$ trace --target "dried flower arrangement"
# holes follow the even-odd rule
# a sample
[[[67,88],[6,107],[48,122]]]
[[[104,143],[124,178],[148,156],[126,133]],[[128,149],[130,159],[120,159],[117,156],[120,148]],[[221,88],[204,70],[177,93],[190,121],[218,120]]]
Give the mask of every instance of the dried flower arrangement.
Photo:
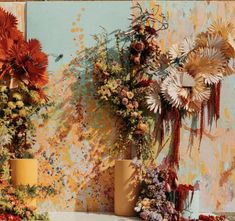
[[[16,17],[0,8],[0,108],[1,106],[0,115],[0,135],[4,142],[1,142],[1,146],[6,148],[18,158],[27,158],[31,155],[30,150],[35,141],[34,136],[35,129],[32,120],[33,117],[46,117],[46,111],[43,112],[49,104],[42,88],[48,82],[48,76],[46,70],[48,62],[47,55],[41,51],[41,47],[39,41],[35,39],[25,41],[22,33],[17,28],[17,21]]]
[[[28,41],[24,40],[24,36],[17,28],[17,21],[16,17],[0,8],[0,214],[1,220],[48,220],[47,214],[36,214],[36,208],[30,208],[27,204],[27,199],[39,197],[43,198],[50,194],[54,194],[54,189],[49,186],[13,186],[10,174],[9,160],[13,158],[33,158],[32,148],[35,142],[35,127],[33,120],[35,117],[43,119],[47,118],[47,108],[50,104],[42,88],[48,81],[48,76],[46,70],[48,62],[47,55],[41,50],[41,46],[38,40],[33,39]]]
[[[151,91],[151,86],[154,82],[153,77],[155,73],[150,72],[149,68],[153,66],[161,67],[161,61],[166,59],[160,50],[157,44],[157,37],[159,32],[167,28],[167,19],[162,14],[161,21],[156,19],[147,11],[136,18],[132,17],[132,27],[126,32],[121,32],[116,33],[116,48],[112,50],[108,50],[108,39],[106,34],[99,36],[95,36],[95,40],[97,41],[97,45],[95,49],[96,55],[93,61],[94,66],[93,71],[93,78],[97,97],[102,103],[111,105],[115,114],[121,120],[118,138],[114,150],[116,152],[123,151],[123,149],[131,146],[135,147],[137,157],[145,160],[151,157],[151,146],[153,146],[152,126],[155,116],[151,115],[146,106],[146,97]],[[160,24],[158,29],[153,27]]]
[[[151,155],[152,148],[158,140],[158,153],[164,148],[164,138],[167,133],[171,138],[171,150],[168,159],[169,164],[173,167],[179,167],[180,128],[183,120],[190,117],[194,126],[199,120],[199,138],[202,139],[203,131],[205,124],[205,116],[209,116],[207,121],[210,126],[219,119],[220,91],[222,77],[235,73],[231,61],[235,56],[235,47],[233,36],[233,25],[219,20],[211,25],[206,31],[197,35],[195,39],[185,38],[183,42],[178,45],[173,45],[167,53],[163,53],[158,46],[158,36],[159,32],[168,28],[168,22],[166,17],[157,11],[143,10],[139,4],[133,8],[139,11],[139,15],[132,15],[132,24],[129,30],[125,32],[119,31],[116,35],[116,48],[108,48],[109,39],[107,34],[94,37],[98,45],[94,48],[95,54],[93,61],[93,80],[96,90],[96,98],[103,103],[111,106],[114,113],[121,121],[118,138],[115,151],[123,150],[124,147],[135,146],[138,159],[148,159]],[[192,128],[190,139],[192,143],[195,132]]]
[[[88,57],[91,55],[93,80],[95,88],[95,97],[103,104],[110,105],[114,114],[121,122],[118,127],[119,132],[114,152],[119,152],[130,146],[136,148],[137,159],[145,160],[152,157],[152,149],[157,143],[158,147],[157,155],[164,148],[166,141],[166,135],[170,136],[170,150],[165,162],[167,170],[152,170],[148,171],[143,181],[140,197],[135,209],[142,219],[151,221],[160,220],[185,220],[180,216],[189,192],[194,190],[193,185],[178,185],[177,176],[174,171],[179,167],[180,130],[183,120],[191,119],[193,126],[189,139],[189,147],[193,144],[194,136],[199,136],[199,147],[206,123],[210,126],[218,121],[220,114],[220,98],[221,82],[223,77],[231,75],[235,72],[232,61],[235,57],[234,29],[232,24],[221,20],[216,21],[204,32],[200,33],[194,38],[185,38],[182,43],[173,45],[166,53],[162,52],[158,44],[158,33],[168,28],[168,20],[163,14],[159,14],[159,10],[145,10],[138,4],[133,8],[137,14],[131,16],[132,23],[128,31],[119,31],[115,34],[116,42],[116,47],[109,47],[110,39],[107,33],[93,36],[98,44],[88,52]],[[226,217],[200,216],[198,220],[225,220]],[[175,195],[172,200],[172,191]]]
[[[198,187],[189,185],[179,184],[176,172],[171,168],[167,168],[160,166],[158,167],[154,167],[149,169],[144,173],[139,198],[136,204],[135,210],[138,214],[141,219],[148,221],[164,221],[162,220],[179,221],[225,221],[226,219],[224,216],[200,215],[198,219],[187,219],[182,216],[182,211],[187,210],[190,205],[186,205],[186,199],[189,195],[189,191],[195,192]],[[192,201],[192,194],[190,201]]]
[[[42,220],[46,221],[49,220],[47,213],[41,214],[36,213],[36,208],[27,205],[27,200],[35,198],[44,198],[50,195],[55,194],[55,189],[50,186],[20,186],[14,187],[11,183],[10,171],[9,160],[11,156],[7,149],[1,147],[0,150],[0,215],[0,220],[15,220],[19,221],[27,219],[28,220]]]

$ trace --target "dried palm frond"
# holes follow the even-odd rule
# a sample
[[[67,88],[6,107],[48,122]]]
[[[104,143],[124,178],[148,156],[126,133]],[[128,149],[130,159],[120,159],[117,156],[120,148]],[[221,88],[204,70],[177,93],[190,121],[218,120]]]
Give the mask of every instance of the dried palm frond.
[[[224,67],[226,66],[226,60],[222,52],[214,48],[201,48],[196,51],[189,54],[184,65],[184,70],[194,77],[198,74],[202,75],[204,78],[206,83],[209,84],[214,84],[221,80],[223,76]]]
[[[225,21],[221,20],[223,19],[219,19],[215,21],[214,21],[210,27],[208,28],[208,32],[212,34],[216,34],[215,33],[221,36],[226,39],[227,39],[228,35],[233,33],[234,31],[234,27],[232,23]]]
[[[151,90],[149,94],[149,95],[146,96],[146,102],[149,110],[153,112],[153,113],[157,113],[161,114],[161,96],[160,98],[161,89],[160,84],[157,82],[155,82],[152,86]]]
[[[208,28],[208,33],[215,34],[216,34],[222,37],[226,43],[225,46],[225,48],[221,48],[221,51],[222,49],[224,53],[226,58],[235,58],[235,54],[234,41],[235,32],[233,24],[229,22],[225,22],[221,19],[216,21]]]
[[[173,44],[169,49],[168,54],[169,52],[170,58],[171,60],[175,60],[175,59],[180,57],[182,54],[180,48],[178,44]]]
[[[181,80],[181,74],[178,70],[174,68],[171,68],[168,70],[170,74],[165,78],[161,85],[161,92],[165,100],[170,103],[173,107],[181,109],[183,107],[186,100],[189,95],[190,92],[188,88],[184,88],[182,85]]]
[[[224,68],[223,74],[224,76],[228,76],[234,74],[235,73],[235,69],[228,64],[228,66],[227,64]]]
[[[187,54],[193,50],[194,50],[195,46],[195,41],[193,37],[192,36],[184,38],[183,42],[180,44],[180,50],[182,54]]]
[[[189,80],[193,77],[185,73],[181,72],[176,69],[172,68],[169,70],[170,74],[163,82],[161,86],[161,92],[165,100],[170,103],[173,107],[180,109],[184,109],[190,112],[200,111],[202,104],[210,98],[210,88],[204,83],[204,79],[202,76],[198,75],[194,78],[193,79],[195,83],[192,87],[184,86],[182,83],[182,75],[184,76],[188,76]]]
[[[196,101],[201,102],[207,101],[210,97],[211,91],[210,92],[210,87],[208,87],[204,82],[204,78],[199,75],[198,74],[195,78],[195,81],[196,83],[194,87],[192,87],[192,101]]]

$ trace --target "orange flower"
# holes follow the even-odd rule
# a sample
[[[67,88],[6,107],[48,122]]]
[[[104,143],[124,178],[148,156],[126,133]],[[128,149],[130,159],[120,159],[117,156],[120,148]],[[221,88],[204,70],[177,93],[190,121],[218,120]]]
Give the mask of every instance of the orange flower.
[[[14,15],[10,13],[5,11],[4,9],[0,8],[0,35],[1,37],[5,36],[9,37],[10,36],[12,31],[15,29],[16,29],[17,24],[17,20],[15,16]]]
[[[48,58],[46,54],[41,51],[41,46],[38,40],[34,39],[33,39],[28,42],[23,41],[13,45],[11,49],[9,50],[8,55],[8,59],[11,65],[13,73],[15,77],[25,82],[35,86],[37,87],[41,87],[48,83],[48,76],[46,72],[46,70],[48,63]]]
[[[6,74],[10,74],[14,77],[30,85],[37,86],[35,87],[40,88],[45,85],[48,81],[48,76],[46,70],[48,63],[48,56],[41,50],[41,46],[38,40],[34,39],[30,40],[27,42],[24,40],[23,35],[17,28],[17,20],[15,16],[10,13],[6,12],[0,7],[0,70],[1,68],[0,77],[1,80]]]

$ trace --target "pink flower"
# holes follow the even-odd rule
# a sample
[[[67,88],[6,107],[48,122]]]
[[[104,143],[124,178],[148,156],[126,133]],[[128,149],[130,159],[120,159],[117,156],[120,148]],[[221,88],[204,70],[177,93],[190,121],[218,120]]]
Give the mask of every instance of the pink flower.
[[[128,99],[127,98],[123,98],[122,100],[122,104],[125,105],[129,104],[128,103]]]

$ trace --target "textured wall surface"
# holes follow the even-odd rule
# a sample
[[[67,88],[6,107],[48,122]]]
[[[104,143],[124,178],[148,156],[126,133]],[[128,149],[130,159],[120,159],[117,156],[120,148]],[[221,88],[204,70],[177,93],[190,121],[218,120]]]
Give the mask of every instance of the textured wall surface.
[[[64,211],[113,211],[113,161],[107,157],[106,149],[111,145],[115,135],[115,120],[111,117],[108,109],[99,108],[92,95],[90,76],[85,70],[83,63],[71,62],[75,57],[77,53],[85,47],[91,46],[94,42],[91,35],[102,32],[101,26],[111,32],[116,29],[126,28],[129,24],[128,19],[131,5],[136,2],[115,2],[66,2],[55,3],[51,2],[45,3],[33,2],[27,4],[27,32],[28,38],[38,38],[42,43],[43,49],[50,54],[49,70],[50,80],[47,91],[51,98],[55,102],[55,106],[50,109],[50,117],[47,122],[38,123],[38,142],[35,148],[40,164],[40,181],[44,184],[54,184],[60,192],[57,196],[43,200],[40,204],[41,209]],[[200,151],[198,149],[198,142],[188,151],[189,124],[184,123],[181,133],[181,141],[180,182],[192,183],[199,180],[201,188],[201,211],[235,211],[235,105],[234,101],[235,89],[235,75],[223,80],[221,99],[221,119],[216,127],[205,129]],[[160,34],[159,43],[163,50],[168,48],[174,43],[181,41],[184,37],[196,34],[206,29],[214,19],[221,17],[235,24],[235,2],[167,1],[159,1],[162,11],[169,14],[169,29]],[[145,7],[154,7],[156,1],[145,1]],[[63,58],[55,63],[55,57],[63,53]],[[159,162],[163,157],[163,153],[158,160]]]

